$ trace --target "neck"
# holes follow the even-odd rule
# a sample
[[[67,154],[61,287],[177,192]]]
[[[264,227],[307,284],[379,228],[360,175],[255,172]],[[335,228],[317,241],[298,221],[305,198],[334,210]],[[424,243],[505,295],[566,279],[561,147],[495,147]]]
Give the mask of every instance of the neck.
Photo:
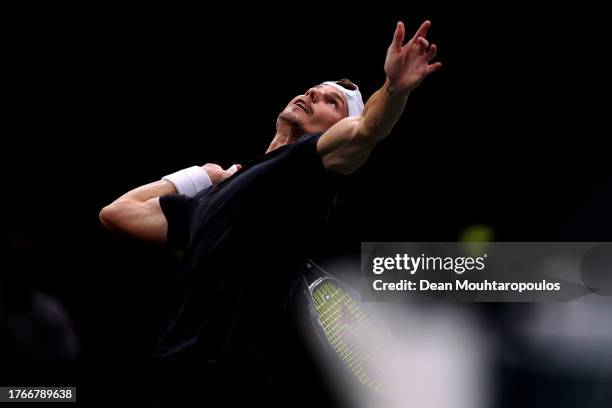
[[[301,136],[301,132],[299,132],[296,128],[289,125],[279,124],[277,127],[276,133],[273,139],[266,152],[267,153],[276,149],[284,145],[293,143]]]

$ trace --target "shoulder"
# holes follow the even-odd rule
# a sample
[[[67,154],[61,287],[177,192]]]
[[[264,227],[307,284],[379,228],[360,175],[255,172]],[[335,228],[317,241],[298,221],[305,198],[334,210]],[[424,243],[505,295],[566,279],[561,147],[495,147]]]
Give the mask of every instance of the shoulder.
[[[302,136],[297,140],[287,147],[288,152],[290,156],[307,157],[317,155],[317,147],[318,141],[323,134],[324,133],[313,133],[311,134],[307,134]]]
[[[313,133],[304,135],[301,137],[295,142],[292,144],[295,146],[314,144],[316,147],[316,144],[319,139],[323,134],[323,132],[319,132],[317,133]]]

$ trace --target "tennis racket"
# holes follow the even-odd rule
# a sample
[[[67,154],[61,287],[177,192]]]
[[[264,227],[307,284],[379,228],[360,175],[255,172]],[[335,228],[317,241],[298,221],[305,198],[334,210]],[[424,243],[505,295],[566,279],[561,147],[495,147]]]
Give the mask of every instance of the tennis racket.
[[[325,348],[347,369],[351,376],[368,389],[378,395],[387,396],[387,392],[375,357],[392,339],[391,334],[384,323],[369,306],[361,302],[360,298],[353,290],[312,261],[308,260],[304,278],[305,293],[307,298],[312,322],[319,337]]]

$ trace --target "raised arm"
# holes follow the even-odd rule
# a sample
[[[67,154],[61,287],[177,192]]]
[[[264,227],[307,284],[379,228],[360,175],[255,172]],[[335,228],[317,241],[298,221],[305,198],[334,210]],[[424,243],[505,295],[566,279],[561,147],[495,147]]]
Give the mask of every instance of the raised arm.
[[[435,44],[430,45],[425,37],[431,25],[430,21],[425,21],[411,39],[403,46],[405,30],[402,22],[398,22],[391,45],[388,49],[384,67],[386,75],[386,80],[382,87],[369,98],[361,115],[346,118],[338,122],[322,135],[317,144],[318,151],[326,168],[341,174],[350,174],[363,165],[375,145],[388,136],[403,112],[409,94],[429,75],[442,67],[440,62],[430,63],[436,55],[437,49]]]

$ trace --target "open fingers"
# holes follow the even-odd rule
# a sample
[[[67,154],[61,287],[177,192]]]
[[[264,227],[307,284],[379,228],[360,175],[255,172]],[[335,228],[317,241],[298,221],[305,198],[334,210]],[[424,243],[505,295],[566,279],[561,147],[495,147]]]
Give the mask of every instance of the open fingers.
[[[432,44],[430,48],[427,51],[426,56],[425,54],[426,59],[428,62],[432,60],[436,56],[437,52],[437,46],[434,44]]]
[[[419,37],[417,40],[417,44],[419,45],[420,49],[421,52],[423,53],[428,50],[429,46],[429,42],[424,38],[423,37]]]
[[[414,39],[418,38],[419,37],[426,37],[428,31],[431,25],[431,23],[429,20],[425,20],[427,21],[423,22],[415,34],[413,38]]]
[[[404,23],[400,22],[402,21],[398,22],[396,28],[392,42],[390,46],[390,48],[394,50],[400,50],[404,41],[405,31]]]
[[[427,75],[437,71],[438,70],[442,67],[442,63],[441,62],[437,62],[433,64],[432,64],[427,67]]]

